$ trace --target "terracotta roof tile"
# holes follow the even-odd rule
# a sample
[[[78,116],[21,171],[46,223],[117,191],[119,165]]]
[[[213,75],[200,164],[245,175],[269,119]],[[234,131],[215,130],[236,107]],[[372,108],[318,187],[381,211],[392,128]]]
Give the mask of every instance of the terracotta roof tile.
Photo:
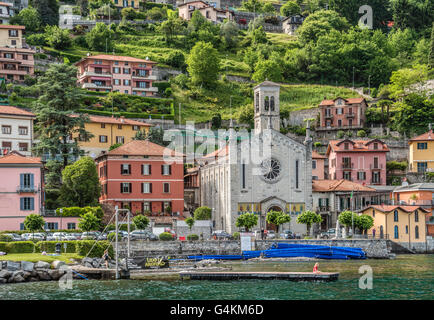
[[[376,190],[372,188],[347,180],[342,179],[340,180],[312,180],[312,190],[315,192],[325,192],[342,191],[346,192],[357,191],[376,192]]]
[[[0,25],[0,29],[19,29],[24,30],[25,28],[25,26],[15,25]]]
[[[150,127],[153,125],[146,123],[134,120],[123,118],[108,117],[102,116],[88,115],[89,118],[91,122],[100,123],[114,124],[129,125],[134,125]],[[77,117],[77,115],[72,115],[72,117]]]
[[[399,208],[408,213],[413,212],[417,209],[423,211],[427,213],[430,213],[430,211],[420,206],[400,205],[371,205],[371,206],[367,208],[373,208],[382,212],[387,212],[385,213],[391,212],[398,208]]]
[[[429,130],[429,131],[421,135],[415,137],[409,140],[410,141],[429,141],[434,140],[434,137],[433,130]]]
[[[31,112],[25,110],[17,107],[13,106],[0,105],[0,114],[14,115],[18,115],[35,117],[37,116]]]
[[[6,155],[1,157],[0,158],[0,164],[41,164],[42,166],[41,160],[40,158],[28,157],[22,156],[15,153],[10,153]]]
[[[312,158],[315,159],[325,159],[328,158],[324,155],[319,154],[317,151],[313,151],[312,154]]]
[[[146,140],[132,140],[132,141],[112,150],[107,153],[109,155],[139,155],[160,156],[164,156],[166,152],[171,152],[170,155],[178,157],[183,157],[183,154],[170,149],[151,142]]]
[[[354,140],[345,139],[341,140],[330,140],[329,143],[327,153],[329,153],[330,149],[331,149],[336,152],[383,152],[388,152],[390,151],[386,144],[381,141],[377,139],[367,140]],[[343,150],[339,148],[340,144],[345,141],[346,140],[351,143],[353,143],[353,148],[350,150]],[[379,141],[377,142],[382,143],[382,147],[383,148],[374,150],[375,149],[369,149],[369,144],[371,144],[374,140]]]
[[[80,63],[82,61],[88,59],[97,59],[115,61],[135,62],[146,63],[154,64],[158,63],[150,60],[141,59],[127,56],[121,56],[113,55],[99,54],[101,55],[87,56],[83,58],[83,59],[76,63],[76,65]]]
[[[336,100],[338,99],[342,99],[346,101],[346,105],[351,104],[357,104],[362,103],[365,99],[362,97],[354,98],[350,98],[346,99],[338,97],[339,98],[337,98],[333,100],[325,100],[321,101],[320,106],[329,105],[334,105]]]

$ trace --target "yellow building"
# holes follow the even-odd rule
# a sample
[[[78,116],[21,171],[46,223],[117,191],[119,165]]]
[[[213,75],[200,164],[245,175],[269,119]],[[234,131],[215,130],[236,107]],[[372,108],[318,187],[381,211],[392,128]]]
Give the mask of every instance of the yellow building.
[[[152,125],[138,121],[127,119],[123,117],[119,118],[99,116],[89,115],[90,122],[85,124],[85,130],[93,134],[94,137],[89,140],[91,141],[80,141],[78,142],[81,149],[85,151],[88,155],[94,158],[99,155],[102,151],[108,151],[111,145],[118,143],[125,144],[133,140],[139,130],[147,132]]]
[[[406,245],[408,244],[410,248],[412,247],[411,243],[418,243],[426,241],[426,215],[430,214],[430,210],[425,209],[419,206],[376,205],[371,206],[362,210],[361,213],[371,216],[374,220],[374,226],[368,231],[368,235],[378,238],[386,238],[393,241],[402,243]]]
[[[434,136],[433,131],[431,128],[429,131],[419,136],[413,138],[409,140],[409,171],[422,173],[427,171],[434,172]]]
[[[114,4],[116,7],[121,9],[124,8],[130,8],[139,9],[139,0],[112,0]]]

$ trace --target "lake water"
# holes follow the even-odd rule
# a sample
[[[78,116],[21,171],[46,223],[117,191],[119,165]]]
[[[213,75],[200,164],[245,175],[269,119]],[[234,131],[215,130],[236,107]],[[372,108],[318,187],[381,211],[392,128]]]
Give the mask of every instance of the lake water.
[[[0,285],[0,299],[89,299],[93,300],[106,299],[124,299],[128,300],[145,299],[183,299],[192,300],[199,299],[228,300],[251,299],[283,300],[330,299],[423,299],[434,300],[434,255],[398,255],[395,260],[370,260],[331,261],[319,260],[319,267],[320,271],[340,272],[339,280],[334,282],[294,282],[282,280],[205,281],[189,280],[156,281],[152,280],[127,280],[109,281],[85,280],[73,281],[73,289],[61,290],[57,282],[41,282]],[[249,261],[230,263],[234,271],[311,271],[313,266],[314,262],[254,262]],[[373,288],[369,290],[359,289],[359,268],[363,265],[369,265],[373,271]]]

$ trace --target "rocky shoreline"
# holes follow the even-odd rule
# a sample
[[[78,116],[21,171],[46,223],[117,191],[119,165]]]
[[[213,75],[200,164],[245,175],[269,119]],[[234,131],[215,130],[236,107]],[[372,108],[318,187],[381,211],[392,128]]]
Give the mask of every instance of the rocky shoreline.
[[[26,261],[21,261],[17,262],[13,261],[0,261],[0,284],[42,281],[58,280],[68,271],[61,266],[65,266],[65,262],[57,260],[51,263],[40,261],[36,263]]]

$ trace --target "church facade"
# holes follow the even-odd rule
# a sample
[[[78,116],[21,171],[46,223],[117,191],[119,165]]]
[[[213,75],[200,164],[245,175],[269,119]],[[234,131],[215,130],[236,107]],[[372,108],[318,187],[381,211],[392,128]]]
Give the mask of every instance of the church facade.
[[[254,88],[255,127],[254,132],[248,139],[240,138],[233,138],[238,134],[232,129],[229,134],[229,144],[203,159],[200,165],[200,205],[212,208],[213,229],[226,231],[232,233],[239,230],[235,224],[239,215],[248,212],[258,215],[258,225],[252,229],[271,229],[266,220],[267,211],[273,210],[286,212],[292,218],[289,224],[284,225],[284,229],[289,229],[296,233],[303,234],[307,231],[305,225],[296,223],[297,216],[303,212],[312,208],[312,143],[308,129],[304,145],[280,133],[280,103],[279,98],[280,86],[274,82],[265,81]]]

